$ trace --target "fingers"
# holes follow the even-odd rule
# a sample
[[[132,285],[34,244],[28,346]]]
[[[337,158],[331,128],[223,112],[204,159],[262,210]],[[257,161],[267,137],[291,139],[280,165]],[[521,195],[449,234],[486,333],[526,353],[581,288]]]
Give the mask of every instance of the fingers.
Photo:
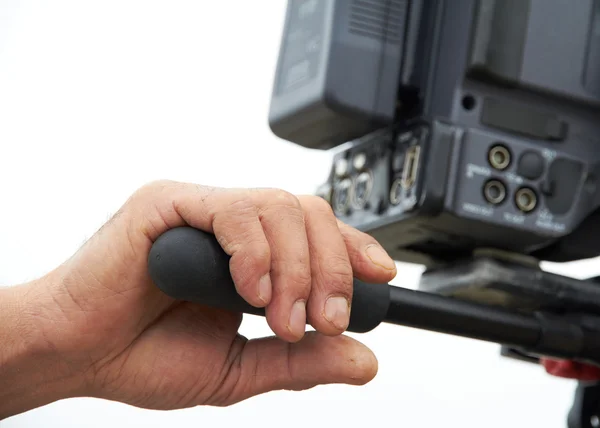
[[[304,210],[305,226],[309,244],[311,273],[312,274],[311,291],[307,306],[309,323],[319,332],[330,335],[338,335],[347,329],[349,321],[353,284],[353,272],[344,240],[338,228],[336,219],[329,205],[323,199],[314,197],[299,197]]]
[[[238,292],[252,306],[265,308],[267,322],[276,335],[288,342],[298,342],[304,335],[307,322],[324,335],[338,335],[347,329],[351,308],[353,275],[366,282],[389,282],[396,274],[395,264],[373,238],[338,221],[327,203],[320,198],[313,196],[297,197],[281,190],[265,189],[220,189],[181,183],[166,182],[153,189],[146,189],[146,194],[155,192],[151,199],[155,209],[148,210],[147,202],[137,211],[147,218],[144,234],[152,241],[169,228],[185,224],[214,233],[223,249],[231,256],[230,270]]]
[[[128,202],[125,212],[137,229],[129,235],[136,236],[141,235],[152,243],[163,233],[170,229],[186,225],[214,234],[222,248],[230,257],[230,270],[238,293],[250,304],[256,307],[265,307],[270,303],[272,296],[272,288],[270,276],[271,264],[271,246],[265,235],[256,204],[247,190],[224,189],[193,184],[168,181],[161,181],[146,185],[137,191]]]
[[[143,188],[136,198],[145,218],[143,234],[153,241],[168,229],[185,224],[198,229],[214,233],[223,249],[231,256],[230,269],[237,291],[247,302],[256,307],[265,307],[267,320],[274,333],[287,341],[294,342],[302,339],[306,326],[306,303],[310,295],[311,283],[311,273],[308,243],[304,222],[304,213],[297,198],[287,192],[271,189],[219,189],[184,183],[163,182]],[[147,201],[154,201],[154,210],[143,209],[153,205]]]
[[[257,207],[260,220],[271,249],[271,265],[270,276],[272,287],[272,299],[266,309],[266,316],[269,326],[279,337],[291,342],[299,341],[305,333],[307,320],[306,307],[311,291],[311,269],[309,253],[309,244],[305,227],[305,222],[303,210],[297,198],[286,192],[274,190],[251,191],[251,198]]]
[[[286,341],[295,342],[303,337],[306,327],[306,305],[311,291],[311,270],[308,244],[302,207],[296,197],[284,191],[271,189],[233,190],[220,189],[216,191],[191,194],[185,193],[175,203],[176,211],[181,213],[187,223],[194,227],[213,232],[226,252],[231,255],[230,268],[237,291],[246,301],[256,307],[265,307],[267,322],[275,334]]]
[[[338,226],[346,245],[353,270],[354,277],[368,283],[385,283],[390,281],[397,275],[397,269],[395,263],[377,241],[371,236],[347,225],[338,220]]]
[[[235,193],[225,193],[207,203],[210,209],[215,211],[212,223],[212,230],[225,252],[231,256],[230,263],[230,271],[237,291],[247,302],[256,307],[266,307],[272,300],[272,286],[270,273],[272,264],[271,253],[271,247],[259,218],[257,207],[251,199]]]
[[[215,405],[230,405],[257,395],[276,390],[305,390],[320,385],[333,384],[363,385],[369,382],[376,376],[378,365],[375,355],[365,346],[351,338],[344,336],[327,337],[315,332],[309,332],[300,343],[290,344],[275,338],[252,340],[246,344],[239,358],[238,370],[232,370],[223,383],[222,389],[215,394]]]

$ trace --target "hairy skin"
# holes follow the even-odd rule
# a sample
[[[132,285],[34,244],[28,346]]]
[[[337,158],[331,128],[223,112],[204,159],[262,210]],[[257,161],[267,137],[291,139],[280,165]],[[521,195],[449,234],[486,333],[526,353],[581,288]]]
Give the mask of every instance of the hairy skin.
[[[0,418],[4,418],[65,398],[84,396],[113,400],[143,408],[167,410],[203,405],[226,406],[276,389],[303,390],[327,383],[366,384],[377,374],[377,360],[368,348],[343,334],[348,324],[353,276],[368,282],[388,282],[397,274],[394,263],[373,238],[338,222],[325,202],[312,196],[300,197],[275,189],[222,189],[167,181],[148,184],[136,192],[113,217],[71,258],[38,281],[0,290],[0,338],[5,345],[0,352]],[[275,336],[251,341],[237,334],[243,316],[169,298],[154,286],[147,272],[147,257],[153,242],[165,231],[185,224],[214,234],[231,259],[230,269],[238,292],[252,305],[265,308],[267,321]],[[317,332],[305,333],[305,324],[312,325]]]

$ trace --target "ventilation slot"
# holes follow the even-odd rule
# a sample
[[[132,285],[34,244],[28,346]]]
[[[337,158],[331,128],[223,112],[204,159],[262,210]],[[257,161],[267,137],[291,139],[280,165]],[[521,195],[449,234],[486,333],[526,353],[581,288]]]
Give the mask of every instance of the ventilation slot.
[[[352,5],[350,16],[349,28],[351,33],[358,35],[388,41],[386,42],[397,44],[402,43],[404,32],[405,22],[408,10],[408,0],[352,0]]]

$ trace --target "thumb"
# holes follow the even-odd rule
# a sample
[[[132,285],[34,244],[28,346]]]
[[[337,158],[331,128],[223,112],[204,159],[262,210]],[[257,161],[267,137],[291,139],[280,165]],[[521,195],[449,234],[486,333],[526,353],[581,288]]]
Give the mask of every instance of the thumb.
[[[378,363],[374,353],[364,345],[347,336],[328,337],[315,332],[309,332],[299,343],[289,343],[274,337],[258,339],[248,341],[240,354],[238,364],[234,365],[227,378],[222,384],[221,390],[216,393],[212,400],[215,404],[224,406],[233,404],[257,395],[276,390],[306,390],[319,385],[332,384],[365,385],[377,375]]]

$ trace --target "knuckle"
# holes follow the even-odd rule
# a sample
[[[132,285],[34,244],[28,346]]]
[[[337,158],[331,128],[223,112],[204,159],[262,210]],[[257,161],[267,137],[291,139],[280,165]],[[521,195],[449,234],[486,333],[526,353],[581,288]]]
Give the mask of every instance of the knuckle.
[[[322,266],[320,274],[321,280],[320,288],[324,289],[329,292],[338,292],[346,294],[352,291],[353,273],[351,265],[347,258],[341,257],[333,257],[327,260]]]
[[[236,212],[242,212],[255,211],[256,207],[250,197],[246,195],[241,195],[230,201],[227,207],[230,210]]]
[[[290,221],[296,226],[304,224],[304,211],[299,199],[292,194],[282,190],[270,190],[267,199],[268,203],[257,210],[260,218],[279,223],[284,219],[286,221]]]
[[[174,181],[168,180],[156,180],[147,183],[140,187],[135,193],[137,195],[141,195],[146,196],[164,192],[166,189],[176,187],[178,183]]]
[[[312,273],[308,264],[298,263],[294,263],[281,272],[284,279],[285,286],[294,289],[294,291],[301,293],[304,297],[308,297],[310,291],[312,279]]]
[[[254,241],[255,242],[243,242],[241,245],[241,249],[235,253],[236,260],[236,264],[235,268],[243,272],[247,272],[248,276],[255,276],[257,270],[268,270],[270,266],[271,253],[270,248],[266,243]]]
[[[253,243],[260,239],[254,228],[241,224],[233,225],[218,221],[219,217],[213,222],[213,227],[217,241],[227,254],[233,255],[234,254],[240,253],[240,256],[248,254],[247,247],[257,245]]]
[[[310,196],[308,200],[309,201],[309,205],[311,209],[320,213],[326,214],[334,216],[333,210],[330,204],[324,199],[320,197],[316,196]]]
[[[271,252],[270,247],[265,240],[255,240],[257,241],[250,242],[245,245],[245,249],[249,256],[257,263],[266,264],[270,264],[271,256]]]
[[[272,190],[273,202],[278,205],[282,205],[297,209],[301,209],[301,205],[299,199],[294,195],[289,192],[279,189],[275,189],[277,190]]]
[[[126,204],[136,206],[141,205],[143,206],[155,203],[165,197],[170,198],[174,194],[174,190],[183,184],[178,182],[169,180],[155,180],[157,181],[152,181],[145,184],[140,187],[131,195]]]
[[[256,213],[256,207],[250,197],[246,195],[237,195],[233,198],[222,201],[217,200],[213,198],[217,198],[220,199],[220,195],[208,194],[205,200],[212,214],[221,218],[231,220],[233,217],[242,221],[250,215],[250,217],[255,217]]]
[[[255,206],[249,198],[242,196],[227,200],[217,200],[215,196],[209,194],[204,201],[210,215],[213,219],[213,226],[217,228],[222,224],[226,228],[234,228],[239,233],[248,233],[248,231],[253,229],[252,226],[257,217],[257,210]]]

